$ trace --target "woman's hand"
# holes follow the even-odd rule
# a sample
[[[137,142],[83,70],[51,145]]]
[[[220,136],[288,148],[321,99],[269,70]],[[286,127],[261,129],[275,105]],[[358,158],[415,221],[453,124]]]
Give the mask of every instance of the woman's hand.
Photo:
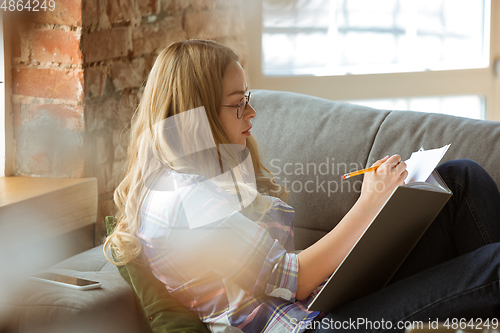
[[[375,162],[372,166],[380,165],[376,171],[365,173],[361,191],[360,201],[361,200],[372,206],[381,207],[386,201],[397,186],[403,185],[408,173],[406,169],[406,164],[402,161],[400,156],[396,154],[392,156],[387,156],[384,158]]]
[[[298,254],[299,266],[296,299],[301,300],[306,299],[314,289],[336,270],[370,223],[378,213],[380,209],[397,186],[403,184],[408,174],[405,164],[399,155],[392,155],[375,162],[372,166],[380,165],[376,171],[365,173],[360,198],[339,223],[327,234],[315,243]]]

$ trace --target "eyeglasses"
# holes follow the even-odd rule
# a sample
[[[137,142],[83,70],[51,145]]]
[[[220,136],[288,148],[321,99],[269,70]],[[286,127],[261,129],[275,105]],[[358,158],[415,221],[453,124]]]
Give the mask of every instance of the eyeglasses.
[[[237,109],[237,118],[240,119],[241,119],[242,116],[244,111],[249,104],[251,96],[251,92],[250,92],[242,98],[237,105],[223,105],[221,106],[230,107],[236,107]]]

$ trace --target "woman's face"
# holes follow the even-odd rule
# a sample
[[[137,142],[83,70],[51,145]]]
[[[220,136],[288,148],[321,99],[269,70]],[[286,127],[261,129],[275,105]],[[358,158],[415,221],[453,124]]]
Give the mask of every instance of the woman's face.
[[[227,69],[222,81],[223,88],[222,105],[219,115],[225,132],[231,143],[246,146],[246,138],[251,135],[250,130],[252,126],[250,120],[256,116],[256,112],[249,104],[243,111],[241,119],[238,119],[237,114],[237,106],[241,100],[245,101],[245,95],[248,89],[246,82],[244,71],[239,63],[234,60]]]

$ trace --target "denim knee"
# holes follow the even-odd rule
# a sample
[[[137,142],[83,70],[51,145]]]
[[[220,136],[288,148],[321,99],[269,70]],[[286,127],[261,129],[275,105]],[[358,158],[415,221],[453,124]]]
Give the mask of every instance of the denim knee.
[[[436,168],[443,179],[458,179],[456,178],[464,179],[464,177],[471,175],[479,175],[483,174],[487,175],[487,173],[482,166],[478,163],[472,160],[468,159],[458,159],[445,162]]]
[[[489,273],[497,276],[497,279],[500,279],[500,242],[493,243],[487,244],[472,252],[465,255],[470,257],[471,261],[469,263],[470,267],[477,265],[478,271],[480,270],[486,273],[488,269],[492,270]]]

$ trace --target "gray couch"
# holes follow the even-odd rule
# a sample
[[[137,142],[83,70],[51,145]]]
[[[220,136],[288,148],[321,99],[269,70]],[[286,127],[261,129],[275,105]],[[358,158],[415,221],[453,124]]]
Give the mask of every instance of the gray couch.
[[[467,158],[478,161],[500,185],[500,123],[467,119],[442,115],[413,112],[382,111],[354,105],[344,104],[293,93],[269,91],[253,91],[251,104],[257,111],[252,132],[259,142],[261,153],[267,166],[275,174],[277,182],[286,183],[291,192],[288,203],[296,209],[295,221],[296,249],[303,249],[313,243],[333,228],[355,202],[359,194],[362,177],[353,178],[347,181],[341,181],[341,174],[373,164],[375,160],[390,154],[398,153],[405,159],[414,151],[422,146],[426,149],[440,147],[448,143],[452,145],[443,160]],[[10,323],[19,332],[144,332],[144,323],[139,316],[132,291],[113,265],[107,262],[102,253],[102,247],[97,247],[60,263],[48,270],[100,281],[103,289],[87,291],[75,291],[58,287],[30,284],[16,301]]]

